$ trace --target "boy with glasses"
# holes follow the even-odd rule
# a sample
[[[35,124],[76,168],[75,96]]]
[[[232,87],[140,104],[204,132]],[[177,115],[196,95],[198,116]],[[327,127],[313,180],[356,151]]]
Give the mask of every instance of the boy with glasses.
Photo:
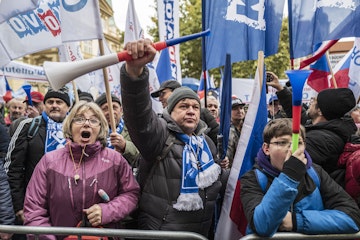
[[[263,134],[264,142],[257,155],[257,159],[253,169],[241,177],[241,200],[248,223],[247,234],[254,233],[265,237],[270,237],[278,231],[293,232],[308,234],[336,234],[355,233],[359,231],[360,219],[360,210],[352,198],[319,166],[313,163],[312,159],[305,149],[305,131],[302,126],[298,149],[293,153],[291,152],[292,126],[292,120],[284,117],[270,121],[265,128]]]

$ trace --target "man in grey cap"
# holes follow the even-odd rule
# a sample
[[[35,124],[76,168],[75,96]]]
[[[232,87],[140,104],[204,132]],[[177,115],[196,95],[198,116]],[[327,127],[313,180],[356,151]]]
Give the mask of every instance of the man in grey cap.
[[[121,102],[119,98],[115,95],[111,93],[113,113],[115,120],[116,128],[116,132],[112,132],[109,128],[109,135],[107,140],[108,144],[107,147],[114,149],[122,154],[132,167],[133,169],[137,167],[136,161],[138,157],[139,152],[131,140],[127,129],[123,119],[123,110]],[[104,114],[108,122],[110,122],[110,112],[108,103],[106,98],[106,94],[104,93],[98,97],[94,102],[100,107]]]
[[[158,97],[162,104],[163,108],[166,108],[168,105],[168,99],[171,95],[175,89],[176,89],[182,86],[176,81],[174,80],[167,80],[162,83],[157,91],[151,93],[151,96],[154,98]],[[219,125],[216,121],[216,118],[212,116],[211,112],[206,108],[201,108],[200,117],[200,119],[204,121],[207,124],[208,128],[206,131],[206,133],[211,139],[216,145],[217,143],[217,135],[219,131]],[[224,165],[227,165],[227,163],[223,162]]]
[[[207,236],[212,222],[215,202],[222,185],[220,178],[222,171],[220,167],[216,162],[216,148],[214,144],[204,132],[207,128],[204,122],[200,120],[200,100],[196,93],[187,87],[176,88],[168,99],[168,105],[160,118],[152,109],[149,91],[149,71],[146,64],[152,61],[156,53],[149,38],[141,41],[127,43],[125,48],[133,58],[121,67],[121,81],[124,116],[131,138],[143,157],[140,163],[140,184],[143,188],[139,204],[139,229],[183,231],[191,231]]]
[[[160,102],[161,102],[163,107],[164,109],[167,105],[167,100],[171,94],[174,90],[175,89],[181,87],[180,83],[175,80],[169,80],[162,82],[159,89],[151,93],[151,95],[153,98],[157,98],[158,97]]]
[[[231,123],[228,146],[226,155],[228,158],[230,162],[230,168],[232,165],[234,156],[235,156],[236,151],[241,132],[241,131],[244,121],[246,113],[245,110],[245,105],[246,105],[241,99],[236,97],[232,99],[232,100]]]

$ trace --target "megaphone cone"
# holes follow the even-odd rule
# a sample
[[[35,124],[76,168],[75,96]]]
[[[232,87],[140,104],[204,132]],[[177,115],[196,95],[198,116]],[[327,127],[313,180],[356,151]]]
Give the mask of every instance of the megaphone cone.
[[[58,90],[67,83],[82,75],[95,70],[118,63],[122,61],[126,61],[133,60],[126,50],[121,52],[102,56],[91,59],[84,60],[72,62],[60,62],[62,63],[54,62],[44,62],[44,70],[48,80],[51,86],[54,90]],[[199,37],[206,36],[210,34],[210,30],[208,28],[207,30],[199,33],[189,35],[174,39],[163,41],[158,42],[153,44],[153,47],[158,51],[170,46],[198,38]]]
[[[80,76],[95,70],[111,65],[115,64],[119,62],[118,55],[115,53],[111,54],[105,55],[98,57],[79,61],[71,62],[54,62],[44,61],[44,68],[46,76],[52,88],[56,91],[58,90],[69,82]]]

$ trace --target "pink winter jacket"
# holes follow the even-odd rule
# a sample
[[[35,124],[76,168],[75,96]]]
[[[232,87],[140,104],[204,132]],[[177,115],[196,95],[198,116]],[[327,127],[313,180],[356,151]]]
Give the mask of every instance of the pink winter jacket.
[[[81,178],[77,181],[74,180],[75,172],[75,165],[69,153],[69,148],[71,145],[75,162],[78,163],[81,157],[83,147],[75,143],[67,144],[65,148],[59,149],[45,154],[37,165],[27,188],[24,205],[25,225],[32,226],[54,226],[75,227],[82,218],[83,210],[88,208],[95,204],[99,204],[102,210],[102,226],[106,227],[119,228],[118,222],[128,215],[137,205],[140,187],[133,176],[132,171],[126,160],[117,152],[109,148],[103,148],[98,141],[94,144],[86,146],[81,165],[77,172]],[[98,189],[102,189],[111,197],[109,202],[104,201],[98,194]],[[55,239],[55,236],[41,236],[42,239]]]
[[[344,147],[344,151],[339,158],[338,162],[338,166],[342,168],[346,166],[345,181],[345,188],[349,195],[353,197],[359,206],[360,206],[360,144],[356,144],[348,142]]]

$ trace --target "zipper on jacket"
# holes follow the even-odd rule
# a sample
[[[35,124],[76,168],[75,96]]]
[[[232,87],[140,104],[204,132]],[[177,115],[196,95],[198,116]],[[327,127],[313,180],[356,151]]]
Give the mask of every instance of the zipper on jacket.
[[[95,202],[95,199],[98,194],[97,193],[98,189],[97,182],[98,184],[97,176],[97,174],[91,183],[90,182],[90,187],[93,187],[93,202]]]
[[[74,199],[72,189],[71,179],[72,178],[68,177],[68,183],[70,195],[71,205],[72,203],[72,207],[74,210]]]

